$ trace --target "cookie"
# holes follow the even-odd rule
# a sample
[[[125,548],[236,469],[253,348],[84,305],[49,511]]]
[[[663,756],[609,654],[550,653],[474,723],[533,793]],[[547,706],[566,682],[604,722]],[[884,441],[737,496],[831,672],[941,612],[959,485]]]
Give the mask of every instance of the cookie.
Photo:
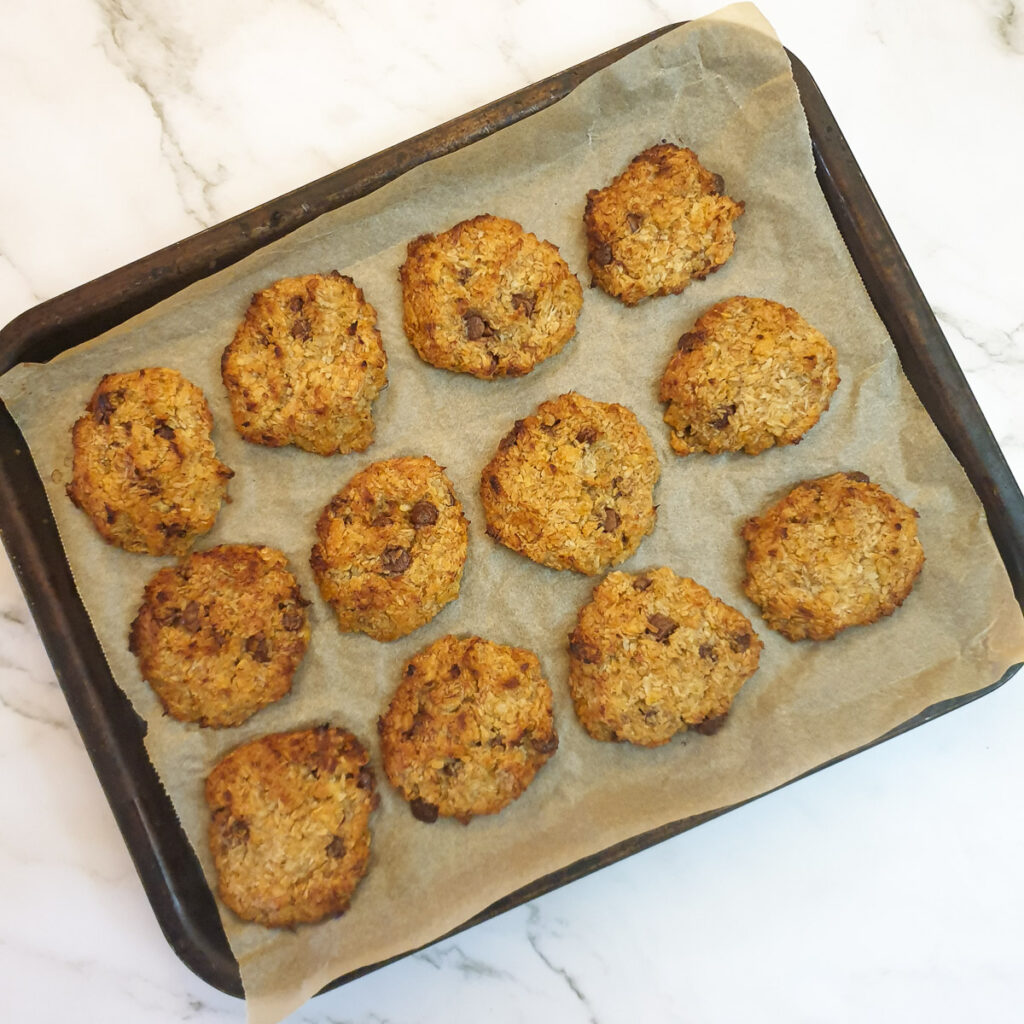
[[[468,523],[453,488],[442,468],[429,457],[400,457],[371,464],[354,476],[323,510],[316,527],[318,540],[309,559],[322,596],[334,608],[341,631],[363,632],[377,640],[388,641],[404,636],[432,619],[444,605],[457,598],[467,551]]]
[[[465,824],[476,815],[495,814],[520,796],[556,749],[559,741],[553,723],[552,694],[535,655],[528,650],[496,644],[478,637],[460,638],[446,635],[408,661],[399,686],[385,714],[378,721],[384,771],[420,821],[433,822],[438,816],[455,818]]]
[[[214,767],[206,780],[205,795],[211,814],[209,842],[218,878],[218,892],[222,901],[242,919],[270,927],[290,927],[342,914],[367,868],[371,842],[369,818],[379,799],[365,749],[349,731],[327,725],[314,729],[262,736],[233,750]]]
[[[595,284],[630,307],[646,297],[679,293],[692,282],[718,270],[731,256],[735,242],[733,223],[742,213],[745,205],[724,194],[723,178],[706,170],[692,151],[665,142],[641,152],[609,186],[588,192],[584,218],[588,249],[588,263]]]
[[[143,602],[130,630],[129,648],[137,659],[141,675],[152,687],[167,712],[178,720],[211,727],[235,726],[290,692],[293,676],[306,650],[310,635],[305,601],[281,551],[254,545],[225,545],[193,553],[179,564],[159,570],[145,588]]]
[[[756,670],[763,645],[745,616],[690,579],[678,577],[671,569],[664,567],[635,574],[612,572],[594,589],[591,601],[580,610],[576,626],[569,638],[570,665],[569,688],[579,720],[592,738],[607,741],[625,741],[648,748],[665,744],[676,734],[692,727],[707,735],[719,730],[738,691]]]
[[[540,240],[513,221],[486,214],[461,222],[440,235],[424,234],[410,243],[400,276],[402,286],[405,334],[421,358],[434,366],[484,379],[524,375],[563,347],[574,334],[582,302],[582,288],[553,244]]]
[[[892,613],[907,598],[924,563],[924,553],[917,534],[917,512],[859,473],[839,473],[802,483],[764,513],[747,521],[741,532],[747,545],[745,591],[761,610],[767,625],[791,640],[830,639],[849,626],[866,625]]]
[[[73,425],[73,478],[66,491],[71,500],[89,516],[105,541],[129,551],[159,555],[184,555],[196,538],[212,529],[234,472],[217,459],[211,436],[213,417],[202,391],[173,369],[147,368],[131,372],[108,374],[101,379],[87,406],[87,414]]]
[[[516,422],[481,475],[481,495],[489,534],[501,543],[543,565],[593,575],[629,557],[655,525],[653,491],[660,469],[650,438],[633,413],[621,405],[601,403],[572,392],[541,404],[535,414]]]
[[[835,351],[824,336],[792,309],[763,298],[734,297],[712,306],[680,340],[661,381],[660,400],[669,404],[663,419],[671,428],[670,444],[680,456],[699,451],[715,454],[731,450],[757,454],[773,446],[798,443],[826,409],[839,382]]]
[[[365,450],[375,437],[371,405],[386,383],[387,359],[376,324],[377,313],[351,279],[335,271],[326,275],[316,274],[283,279],[254,294],[244,318],[222,356],[221,369],[236,429],[246,441],[274,447],[292,445],[321,456]]]

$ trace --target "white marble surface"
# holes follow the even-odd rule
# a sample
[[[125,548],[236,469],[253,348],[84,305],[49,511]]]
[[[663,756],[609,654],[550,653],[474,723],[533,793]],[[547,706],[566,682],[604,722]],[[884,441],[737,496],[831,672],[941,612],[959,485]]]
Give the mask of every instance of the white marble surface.
[[[1024,822],[1022,817],[1024,689],[1016,680],[983,701],[314,1001],[291,1018],[302,1022],[636,1021],[1019,1021],[1024,1003]],[[706,13],[712,5],[685,2],[502,0],[263,0],[165,4],[149,0],[8,0],[0,47],[0,324],[35,303],[379,149],[667,22]],[[1019,480],[1024,478],[1024,295],[1020,283],[1024,215],[1018,189],[1024,156],[1024,5],[1003,0],[939,0],[929,3],[763,1],[761,8],[817,79],[917,274]],[[156,925],[6,559],[0,556],[0,1016],[10,1022],[241,1022],[243,1005],[205,985],[178,962]]]

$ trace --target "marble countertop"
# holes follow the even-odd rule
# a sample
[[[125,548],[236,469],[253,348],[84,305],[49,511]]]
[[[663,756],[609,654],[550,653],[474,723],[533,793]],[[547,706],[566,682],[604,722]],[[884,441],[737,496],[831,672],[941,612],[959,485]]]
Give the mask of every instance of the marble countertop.
[[[311,1002],[289,1020],[308,1022],[631,1021],[1017,1021],[1024,1001],[1024,821],[1022,817],[1024,690],[1017,679],[981,701]],[[393,143],[662,25],[708,12],[712,5],[632,0],[603,5],[583,0],[423,0],[283,0],[167,5],[148,0],[23,0],[5,6],[0,52],[0,324],[47,298]],[[922,285],[1018,480],[1024,479],[1024,296],[1020,284],[1024,207],[1017,199],[1024,156],[1024,7],[1009,0],[940,0],[932,5],[762,0],[761,9],[818,82]],[[0,555],[0,974],[0,1013],[6,1021],[242,1022],[243,1004],[209,987],[181,965],[159,931],[5,556]]]

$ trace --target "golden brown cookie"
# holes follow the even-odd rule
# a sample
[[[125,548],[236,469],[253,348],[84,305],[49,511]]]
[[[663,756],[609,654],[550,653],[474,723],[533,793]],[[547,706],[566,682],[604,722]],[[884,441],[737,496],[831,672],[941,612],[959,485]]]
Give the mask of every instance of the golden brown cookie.
[[[403,298],[405,334],[422,359],[435,366],[485,379],[524,375],[541,361],[558,352],[575,333],[576,320],[582,305],[582,288],[553,244],[540,240],[513,221],[486,214],[461,222],[440,235],[423,234],[408,245],[407,259],[400,270]]]
[[[663,419],[671,428],[671,444],[676,453],[741,451],[755,455],[775,445],[796,444],[826,410],[839,381],[836,366],[836,354],[829,342],[794,310],[771,300],[736,296],[715,305],[699,318],[691,331],[683,335],[661,381],[660,400],[669,404]]]
[[[720,268],[731,255],[736,241],[732,222],[742,214],[745,205],[724,194],[723,178],[706,170],[692,151],[664,142],[636,155],[625,171],[604,188],[588,192],[584,218],[588,247],[588,263],[595,281],[603,290],[631,307],[645,297],[680,293],[692,280],[701,279]]]
[[[315,729],[263,736],[234,749],[215,766],[206,780],[205,795],[212,815],[208,837],[218,877],[218,892],[223,902],[241,918],[270,927],[289,927],[343,914],[368,865],[371,840],[369,818],[379,799],[365,749],[349,731],[326,725]]]
[[[798,484],[786,497],[744,525],[741,535],[747,544],[745,591],[760,608],[767,624],[791,640],[832,638],[848,626],[869,624],[892,613],[908,596],[925,560],[917,534],[917,512],[869,480],[865,474],[855,472],[836,474]]]
[[[711,595],[705,588],[665,567],[636,574],[612,572],[594,589],[591,601],[579,611],[577,624],[569,639],[570,663],[569,686],[578,717],[589,734],[597,740],[626,741],[649,748],[667,743],[675,734],[692,726],[707,735],[718,730],[743,684],[757,670],[762,644],[745,615]]]
[[[147,583],[141,608],[131,627],[129,648],[137,657],[141,675],[150,683],[167,712],[178,720],[214,727],[236,726],[290,691],[293,676],[307,648],[310,632],[301,591],[281,551],[254,545],[223,545],[190,555],[178,565],[162,569]]]
[[[487,532],[501,543],[543,565],[558,569],[571,569],[592,575],[629,557],[654,526],[653,488],[661,471],[650,438],[633,413],[621,405],[601,403],[572,392],[541,404],[535,414],[517,421],[482,474],[480,491],[487,522]]]
[[[558,738],[553,725],[552,694],[535,655],[528,650],[496,644],[478,637],[460,638],[446,635],[413,657],[404,668],[402,679],[386,713],[378,720],[384,770],[419,820],[433,823],[439,815],[468,823],[472,816],[495,813],[520,796],[558,746]]]
[[[227,483],[234,473],[217,459],[211,437],[213,417],[201,390],[173,369],[149,368],[107,375],[101,379],[87,407],[87,414],[73,425],[73,477],[66,494],[90,517],[104,540],[129,551],[161,555],[179,555],[188,551],[196,537],[210,530],[226,497]]]
[[[310,562],[323,597],[335,610],[340,630],[348,632],[361,631],[377,640],[388,641],[405,635],[431,620],[445,604],[457,598],[467,551],[468,523],[449,479],[431,457],[401,457],[373,463],[355,475],[325,508],[316,526],[318,541],[313,548]]]
[[[246,441],[276,447],[290,444],[322,456],[364,450],[374,438],[372,403],[386,383],[387,360],[376,324],[377,314],[351,279],[334,271],[327,275],[315,274],[280,280],[254,295],[243,320],[223,354],[221,368],[237,430]]]

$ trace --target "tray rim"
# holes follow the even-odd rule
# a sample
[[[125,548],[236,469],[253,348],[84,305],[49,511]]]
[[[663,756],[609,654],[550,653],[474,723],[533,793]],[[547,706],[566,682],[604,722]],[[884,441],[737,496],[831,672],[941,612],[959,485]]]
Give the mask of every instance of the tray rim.
[[[0,436],[12,436],[22,443],[0,448],[0,533],[50,659],[165,938],[185,965],[205,981],[231,995],[243,995],[238,972],[215,911],[213,897],[200,872],[198,887],[179,877],[182,870],[200,871],[190,844],[178,825],[186,856],[174,850],[154,828],[172,807],[158,780],[156,792],[136,786],[121,730],[133,724],[140,748],[143,728],[100,656],[106,679],[81,649],[83,624],[86,646],[99,646],[63,557],[53,573],[34,563],[41,540],[28,515],[28,503],[41,495],[46,515],[38,527],[57,536],[37,473],[38,496],[15,488],[15,473],[34,468],[15,424],[0,402]],[[559,100],[597,70],[683,23],[668,25],[345,167],[33,307],[0,329],[0,375],[32,347],[49,358],[236,261],[320,215],[379,188],[412,167],[483,138]],[[817,179],[874,305],[895,343],[906,374],[986,507],[1005,510],[1009,526],[995,539],[1019,600],[1024,600],[1024,499],[938,324],[829,109],[806,67],[787,50],[809,126]],[[1015,674],[1018,664],[997,680],[969,694],[935,704],[875,740],[836,757],[750,799],[655,828],[565,866],[498,900],[430,945],[587,874],[813,774],[992,692]],[[330,989],[413,953],[409,951],[349,973],[325,987]],[[196,920],[194,902],[206,899],[214,920]],[[887,303],[894,291],[909,302]],[[126,300],[143,304],[126,313]]]

